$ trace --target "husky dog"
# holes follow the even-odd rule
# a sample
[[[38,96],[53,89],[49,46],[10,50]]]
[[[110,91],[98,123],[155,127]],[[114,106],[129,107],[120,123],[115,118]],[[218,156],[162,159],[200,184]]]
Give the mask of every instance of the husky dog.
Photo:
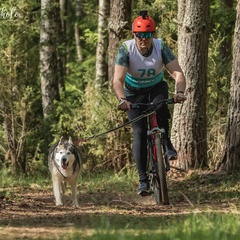
[[[77,180],[80,173],[81,161],[81,157],[79,152],[77,148],[73,143],[71,137],[67,140],[64,140],[62,136],[58,143],[56,143],[49,149],[48,162],[49,169],[51,173],[52,180],[53,186],[53,190],[55,201],[57,206],[63,205],[62,196],[64,194],[66,187],[66,183],[70,184],[72,193],[72,206],[78,206],[77,193]]]

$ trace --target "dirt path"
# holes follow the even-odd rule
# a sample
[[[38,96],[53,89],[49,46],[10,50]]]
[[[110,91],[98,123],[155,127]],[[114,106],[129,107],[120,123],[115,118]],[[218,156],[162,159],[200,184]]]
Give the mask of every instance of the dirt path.
[[[0,200],[0,239],[41,239],[54,239],[59,239],[59,236],[72,232],[77,228],[82,229],[85,235],[92,231],[90,226],[102,222],[102,216],[105,215],[117,221],[124,221],[123,219],[134,217],[168,216],[186,214],[195,211],[203,212],[210,211],[239,212],[239,203],[238,199],[234,193],[235,189],[234,183],[228,188],[231,193],[225,194],[221,193],[219,189],[219,175],[207,174],[190,179],[186,178],[179,179],[171,178],[169,195],[172,203],[168,206],[156,206],[153,196],[149,197],[142,197],[138,196],[134,193],[127,196],[121,192],[117,193],[102,191],[89,193],[80,191],[79,196],[80,207],[76,208],[71,207],[70,196],[66,196],[66,202],[64,206],[56,208],[51,188],[45,190],[36,185],[28,188],[11,188],[3,190],[9,192],[9,197],[2,197]],[[198,194],[201,190],[201,195]]]

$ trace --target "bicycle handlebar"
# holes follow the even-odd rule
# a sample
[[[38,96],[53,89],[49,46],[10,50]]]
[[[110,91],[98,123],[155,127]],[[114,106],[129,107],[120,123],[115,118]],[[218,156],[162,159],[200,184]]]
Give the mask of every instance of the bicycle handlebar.
[[[159,104],[165,103],[168,104],[173,104],[175,103],[173,98],[169,99],[164,99],[157,102],[141,103],[132,103],[131,105],[131,109],[146,108],[150,109],[157,108]]]

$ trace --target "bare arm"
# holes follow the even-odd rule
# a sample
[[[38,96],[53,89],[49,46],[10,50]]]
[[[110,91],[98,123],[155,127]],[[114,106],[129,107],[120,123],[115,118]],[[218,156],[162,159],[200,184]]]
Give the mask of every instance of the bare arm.
[[[113,82],[113,89],[115,93],[118,100],[120,100],[120,98],[124,98],[126,97],[124,93],[124,87],[125,77],[128,69],[126,67],[122,66],[116,64],[115,67],[114,77]]]
[[[180,66],[177,60],[177,59],[174,60],[170,62],[170,63],[166,65],[166,68],[167,70],[175,81],[175,89],[176,95],[175,93],[174,98],[176,102],[181,102],[187,99],[186,98],[184,95],[184,94],[186,87],[186,81],[184,75]]]
[[[126,67],[122,66],[116,64],[115,67],[114,77],[113,82],[113,89],[118,100],[122,99],[126,99],[126,97],[124,91],[124,85],[125,79],[127,72],[128,69]],[[125,101],[117,107],[119,108],[117,109],[125,111],[130,110],[130,103],[127,101]]]

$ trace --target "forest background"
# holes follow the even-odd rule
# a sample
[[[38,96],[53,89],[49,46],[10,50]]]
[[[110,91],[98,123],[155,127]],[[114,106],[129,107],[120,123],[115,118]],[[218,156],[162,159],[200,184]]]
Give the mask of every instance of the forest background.
[[[230,0],[192,1],[193,6],[197,6],[194,18],[205,17],[207,43],[203,49],[199,49],[200,55],[206,53],[207,58],[204,62],[206,74],[189,80],[188,74],[192,67],[199,73],[201,62],[189,62],[189,68],[181,54],[189,58],[181,49],[186,48],[182,42],[181,33],[189,37],[189,32],[180,30],[184,24],[180,19],[181,6],[187,6],[188,1],[147,0],[137,1],[97,1],[93,0],[87,1],[78,0],[74,1],[27,0],[25,1],[1,1],[0,6],[0,123],[0,168],[8,173],[32,175],[47,173],[47,155],[49,146],[63,136],[71,136],[80,146],[84,162],[84,168],[89,171],[112,170],[117,172],[131,167],[134,163],[131,153],[132,134],[129,126],[85,142],[86,138],[103,133],[120,125],[127,121],[125,113],[118,112],[116,108],[118,103],[111,87],[115,56],[121,42],[131,37],[131,22],[138,15],[140,10],[146,9],[156,22],[157,29],[156,36],[164,39],[179,59],[187,76],[188,90],[190,85],[197,86],[202,84],[205,88],[201,92],[196,86],[197,94],[186,92],[188,99],[185,109],[171,109],[173,116],[173,129],[172,137],[180,156],[176,164],[184,169],[195,168],[203,168],[226,170],[240,169],[239,158],[239,137],[229,137],[227,133],[238,134],[239,126],[239,68],[234,68],[234,55],[239,56],[233,49],[234,33],[239,37],[236,18],[239,1]],[[174,130],[176,117],[182,115],[181,123],[186,129]],[[174,92],[174,84],[170,77],[165,75],[170,87],[170,97]],[[190,57],[198,59],[196,52],[189,46]],[[197,119],[191,118],[194,124],[190,125],[188,115],[197,116]],[[232,92],[231,79],[237,90]],[[187,13],[185,7],[185,15],[192,16],[191,12]],[[199,28],[196,20],[194,30]],[[198,50],[198,40],[194,47]],[[232,111],[234,105],[238,111]],[[233,82],[235,75],[237,80]]]

